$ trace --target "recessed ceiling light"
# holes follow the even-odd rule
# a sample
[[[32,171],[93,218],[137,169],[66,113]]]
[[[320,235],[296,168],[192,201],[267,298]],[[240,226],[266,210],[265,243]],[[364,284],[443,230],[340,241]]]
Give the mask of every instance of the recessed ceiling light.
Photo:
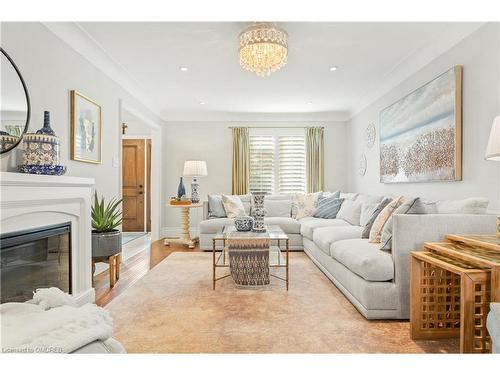
[[[309,105],[312,105],[313,103],[314,102],[310,101],[306,103]]]
[[[206,103],[202,101],[198,104],[203,105],[207,104]]]
[[[328,69],[331,71],[336,71],[338,68],[336,66],[332,66]]]
[[[189,70],[187,66],[180,66],[179,69],[180,70],[183,72],[185,72]]]

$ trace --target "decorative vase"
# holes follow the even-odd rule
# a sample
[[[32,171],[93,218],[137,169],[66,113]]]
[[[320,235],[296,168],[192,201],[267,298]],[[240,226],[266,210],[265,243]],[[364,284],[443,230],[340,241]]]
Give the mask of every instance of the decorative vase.
[[[191,199],[192,203],[199,203],[200,200],[199,195],[199,186],[198,179],[197,177],[193,177],[191,185]]]
[[[186,195],[186,192],[185,187],[183,181],[183,177],[180,177],[180,180],[178,188],[177,196],[180,200],[181,197]]]
[[[237,231],[245,232],[250,231],[253,229],[254,223],[254,218],[250,216],[239,216],[234,219],[234,221],[235,227]]]
[[[57,175],[63,175],[66,171],[66,167],[59,164],[60,141],[53,130],[50,125],[50,115],[49,111],[44,111],[44,120],[43,127],[35,133],[26,133],[23,138],[24,145],[23,164],[18,166],[18,170],[23,173]]]
[[[264,222],[265,211],[264,206],[264,199],[267,192],[252,192],[253,200],[252,215],[254,219],[254,224],[252,230],[254,232],[265,232],[266,228]]]

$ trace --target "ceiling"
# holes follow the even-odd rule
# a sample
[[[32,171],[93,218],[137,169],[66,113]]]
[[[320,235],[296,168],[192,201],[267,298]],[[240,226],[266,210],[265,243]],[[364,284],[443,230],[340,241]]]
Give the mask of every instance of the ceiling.
[[[144,91],[163,119],[185,120],[214,118],[214,114],[285,114],[338,113],[348,117],[368,104],[382,90],[389,89],[422,66],[415,65],[435,57],[432,53],[442,52],[480,26],[472,23],[322,23],[288,22],[278,24],[289,33],[289,48],[288,65],[264,79],[240,68],[238,60],[238,35],[247,24],[239,22],[185,23],[91,22],[77,24],[125,75]],[[179,66],[189,67],[187,72],[180,71]],[[334,73],[329,70],[331,66],[339,67]]]

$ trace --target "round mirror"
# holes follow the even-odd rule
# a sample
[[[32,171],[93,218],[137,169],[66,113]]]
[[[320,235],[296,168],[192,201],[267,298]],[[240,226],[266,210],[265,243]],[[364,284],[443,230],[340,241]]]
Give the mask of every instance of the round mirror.
[[[0,154],[10,151],[14,148],[21,142],[23,135],[27,132],[30,118],[30,103],[29,96],[26,85],[22,76],[14,62],[6,52],[0,47],[1,84],[0,91]]]

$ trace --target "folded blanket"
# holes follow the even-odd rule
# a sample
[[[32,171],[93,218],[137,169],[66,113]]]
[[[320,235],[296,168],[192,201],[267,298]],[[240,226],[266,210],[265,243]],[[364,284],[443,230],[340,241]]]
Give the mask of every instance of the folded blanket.
[[[3,353],[15,352],[38,353],[69,353],[96,340],[106,340],[112,336],[112,320],[107,311],[93,304],[89,304],[79,307],[71,305],[60,305],[65,301],[70,304],[74,303],[73,297],[65,295],[70,298],[56,298],[60,293],[53,291],[40,290],[35,293],[34,300],[29,304],[7,303],[0,306],[1,334],[1,340],[0,345]]]

